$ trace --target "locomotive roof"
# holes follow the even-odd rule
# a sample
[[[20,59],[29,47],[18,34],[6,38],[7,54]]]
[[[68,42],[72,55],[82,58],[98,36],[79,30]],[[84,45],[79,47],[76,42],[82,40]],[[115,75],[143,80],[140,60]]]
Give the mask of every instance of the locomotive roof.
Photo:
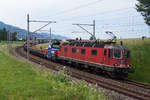
[[[123,49],[128,51],[129,49],[129,48],[125,46],[115,45],[105,45],[104,48],[108,48],[119,49]]]
[[[64,43],[63,45],[67,46],[71,46],[84,47],[89,47],[100,48],[104,48],[105,45],[108,45],[115,44],[115,42],[111,42],[97,41],[73,41],[69,43]]]
[[[129,50],[128,47],[117,45],[116,46],[115,42],[106,41],[108,42],[106,42],[102,41],[73,41],[69,43],[65,43],[61,45],[67,46],[71,46],[82,47],[87,47],[100,48],[111,48],[122,49]]]

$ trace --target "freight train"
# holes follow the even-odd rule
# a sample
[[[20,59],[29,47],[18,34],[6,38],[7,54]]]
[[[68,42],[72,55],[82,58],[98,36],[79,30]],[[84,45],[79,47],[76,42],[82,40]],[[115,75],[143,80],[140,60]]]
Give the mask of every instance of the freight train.
[[[134,72],[132,68],[131,70],[130,55],[130,51],[128,47],[124,46],[118,45],[114,42],[95,41],[89,41],[75,40],[77,41],[72,41],[68,43],[66,43],[60,44],[59,42],[51,43],[48,48],[47,47],[42,55],[40,53],[36,52],[36,54],[34,50],[31,50],[31,53],[49,59],[54,60],[52,61],[63,62],[68,63],[74,65],[76,64],[77,65],[92,71],[109,75],[110,77],[121,78],[126,78],[128,75],[128,73],[132,73]]]

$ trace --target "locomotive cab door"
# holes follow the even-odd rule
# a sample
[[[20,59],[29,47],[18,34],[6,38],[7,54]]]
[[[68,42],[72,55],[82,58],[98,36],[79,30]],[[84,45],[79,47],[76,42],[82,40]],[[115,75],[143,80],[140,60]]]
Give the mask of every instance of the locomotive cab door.
[[[79,60],[80,58],[80,49],[78,48],[76,49],[77,51],[76,55]]]
[[[108,54],[108,49],[104,49],[104,64],[108,65],[109,61]]]
[[[67,47],[64,47],[64,56],[67,57],[68,49]]]

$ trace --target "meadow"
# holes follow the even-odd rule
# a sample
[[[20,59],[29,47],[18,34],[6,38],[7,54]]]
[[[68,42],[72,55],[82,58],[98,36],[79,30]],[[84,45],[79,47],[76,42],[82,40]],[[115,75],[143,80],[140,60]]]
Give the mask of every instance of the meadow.
[[[148,83],[150,83],[150,76],[149,78],[150,74],[150,38],[147,38],[143,40],[140,38],[138,39],[122,39],[123,43],[123,45],[128,47],[128,49],[129,47],[131,51],[130,55],[131,53],[131,66],[135,71],[135,73],[131,74],[129,74],[129,79],[138,81]],[[119,42],[121,40],[118,40],[118,44]]]
[[[98,91],[97,91],[95,86],[91,87],[87,86],[87,83],[84,81],[77,83],[71,81],[69,76],[66,76],[63,70],[60,71],[55,73],[54,72],[50,72],[44,69],[40,69],[38,68],[34,65],[20,59],[18,59],[12,56],[8,53],[8,50],[7,45],[4,45],[0,44],[0,100],[106,100],[106,98],[102,92]]]
[[[45,44],[40,44],[36,45],[36,49],[44,51],[43,50],[46,48],[48,48],[49,43],[43,43]],[[41,48],[42,46],[42,50]]]
[[[26,42],[24,41],[9,41],[11,42],[5,41],[0,41],[0,44],[3,45],[5,44],[6,45],[10,43],[11,44],[24,44]]]

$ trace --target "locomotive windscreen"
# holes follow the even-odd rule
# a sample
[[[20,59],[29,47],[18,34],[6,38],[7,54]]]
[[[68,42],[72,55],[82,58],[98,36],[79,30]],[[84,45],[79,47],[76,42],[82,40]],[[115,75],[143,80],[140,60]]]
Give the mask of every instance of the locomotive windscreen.
[[[52,48],[58,48],[59,50],[60,46],[60,42],[58,41],[54,41],[52,44]]]
[[[121,58],[121,50],[119,49],[114,49],[114,57],[117,58]]]

